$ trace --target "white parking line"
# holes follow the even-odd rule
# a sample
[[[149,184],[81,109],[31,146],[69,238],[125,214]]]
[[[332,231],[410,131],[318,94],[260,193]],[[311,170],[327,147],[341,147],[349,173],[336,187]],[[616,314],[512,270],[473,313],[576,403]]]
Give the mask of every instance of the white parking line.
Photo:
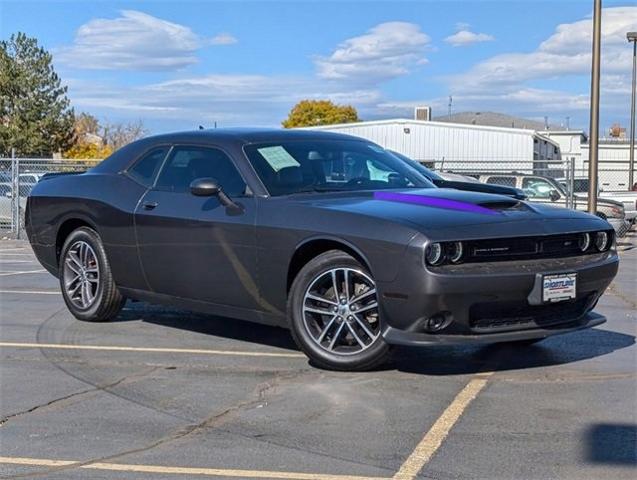
[[[25,271],[5,272],[0,272],[0,276],[8,276],[15,275],[28,274],[43,273],[47,271],[45,269],[41,269],[39,270]]]
[[[297,472],[232,469],[193,467],[180,467],[153,465],[106,463],[92,463],[82,464],[78,461],[58,460],[17,457],[0,457],[0,464],[5,464],[52,467],[73,466],[77,464],[77,468],[84,469],[144,473],[198,476],[262,479],[306,480],[385,480],[384,477],[377,477]]]
[[[93,345],[52,344],[40,343],[0,342],[0,347],[13,348],[39,348],[52,349],[85,350],[118,351],[161,353],[178,353],[210,355],[258,357],[293,358],[306,358],[305,355],[298,353],[289,353],[267,352],[242,351],[224,350],[202,349],[174,348],[150,347],[111,346]]]

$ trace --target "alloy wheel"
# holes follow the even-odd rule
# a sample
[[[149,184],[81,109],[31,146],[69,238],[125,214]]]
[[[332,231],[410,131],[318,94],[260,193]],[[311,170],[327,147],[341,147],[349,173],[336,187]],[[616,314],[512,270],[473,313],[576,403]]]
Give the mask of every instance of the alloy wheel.
[[[304,295],[302,311],[304,324],[312,339],[319,347],[331,353],[342,355],[351,355],[359,353],[372,346],[380,334],[380,326],[375,282],[365,273],[358,269],[342,267],[329,270],[320,274],[311,282]]]
[[[97,257],[92,247],[86,241],[77,241],[70,246],[67,251],[64,260],[63,274],[64,282],[64,287],[67,298],[79,309],[87,309],[92,306],[96,299],[99,287],[100,275]]]

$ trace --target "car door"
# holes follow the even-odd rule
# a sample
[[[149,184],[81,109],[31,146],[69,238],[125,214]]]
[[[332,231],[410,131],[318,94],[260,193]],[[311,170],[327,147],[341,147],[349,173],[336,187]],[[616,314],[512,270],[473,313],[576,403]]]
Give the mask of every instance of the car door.
[[[140,258],[150,289],[157,293],[183,298],[258,310],[258,293],[255,282],[256,255],[255,250],[255,200],[248,192],[247,186],[230,157],[219,148],[204,146],[175,145],[166,160],[153,187],[146,192],[135,212],[137,240]],[[199,178],[214,178],[228,196],[237,203],[238,208],[230,208],[223,205],[217,196],[204,197],[192,195],[189,188],[192,181]]]

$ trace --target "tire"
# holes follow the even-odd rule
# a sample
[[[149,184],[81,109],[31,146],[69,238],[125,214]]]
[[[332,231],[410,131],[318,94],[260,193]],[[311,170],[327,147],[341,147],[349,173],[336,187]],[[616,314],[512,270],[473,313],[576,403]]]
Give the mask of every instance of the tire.
[[[63,298],[70,312],[79,320],[94,322],[104,322],[115,318],[122,308],[125,301],[114,282],[108,261],[100,237],[93,229],[86,227],[81,227],[72,232],[65,241],[61,252],[59,266],[59,277]]]
[[[292,284],[288,301],[288,317],[293,338],[302,351],[308,356],[313,364],[319,367],[332,370],[353,371],[369,370],[385,362],[390,352],[390,346],[383,340],[378,301],[375,292],[375,284],[369,272],[353,257],[339,250],[332,250],[319,255],[307,263],[300,271]],[[343,304],[341,299],[347,296],[347,300]],[[345,291],[345,277],[348,287]],[[334,293],[336,288],[339,299]]]

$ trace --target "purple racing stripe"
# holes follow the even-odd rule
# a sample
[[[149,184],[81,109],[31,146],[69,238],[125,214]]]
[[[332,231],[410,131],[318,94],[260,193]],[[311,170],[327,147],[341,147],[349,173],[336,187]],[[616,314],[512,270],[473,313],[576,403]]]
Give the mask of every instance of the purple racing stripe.
[[[465,202],[427,196],[379,191],[374,193],[374,199],[404,203],[414,204],[444,209],[468,212],[489,215],[498,215],[498,212],[489,209],[475,204]]]

